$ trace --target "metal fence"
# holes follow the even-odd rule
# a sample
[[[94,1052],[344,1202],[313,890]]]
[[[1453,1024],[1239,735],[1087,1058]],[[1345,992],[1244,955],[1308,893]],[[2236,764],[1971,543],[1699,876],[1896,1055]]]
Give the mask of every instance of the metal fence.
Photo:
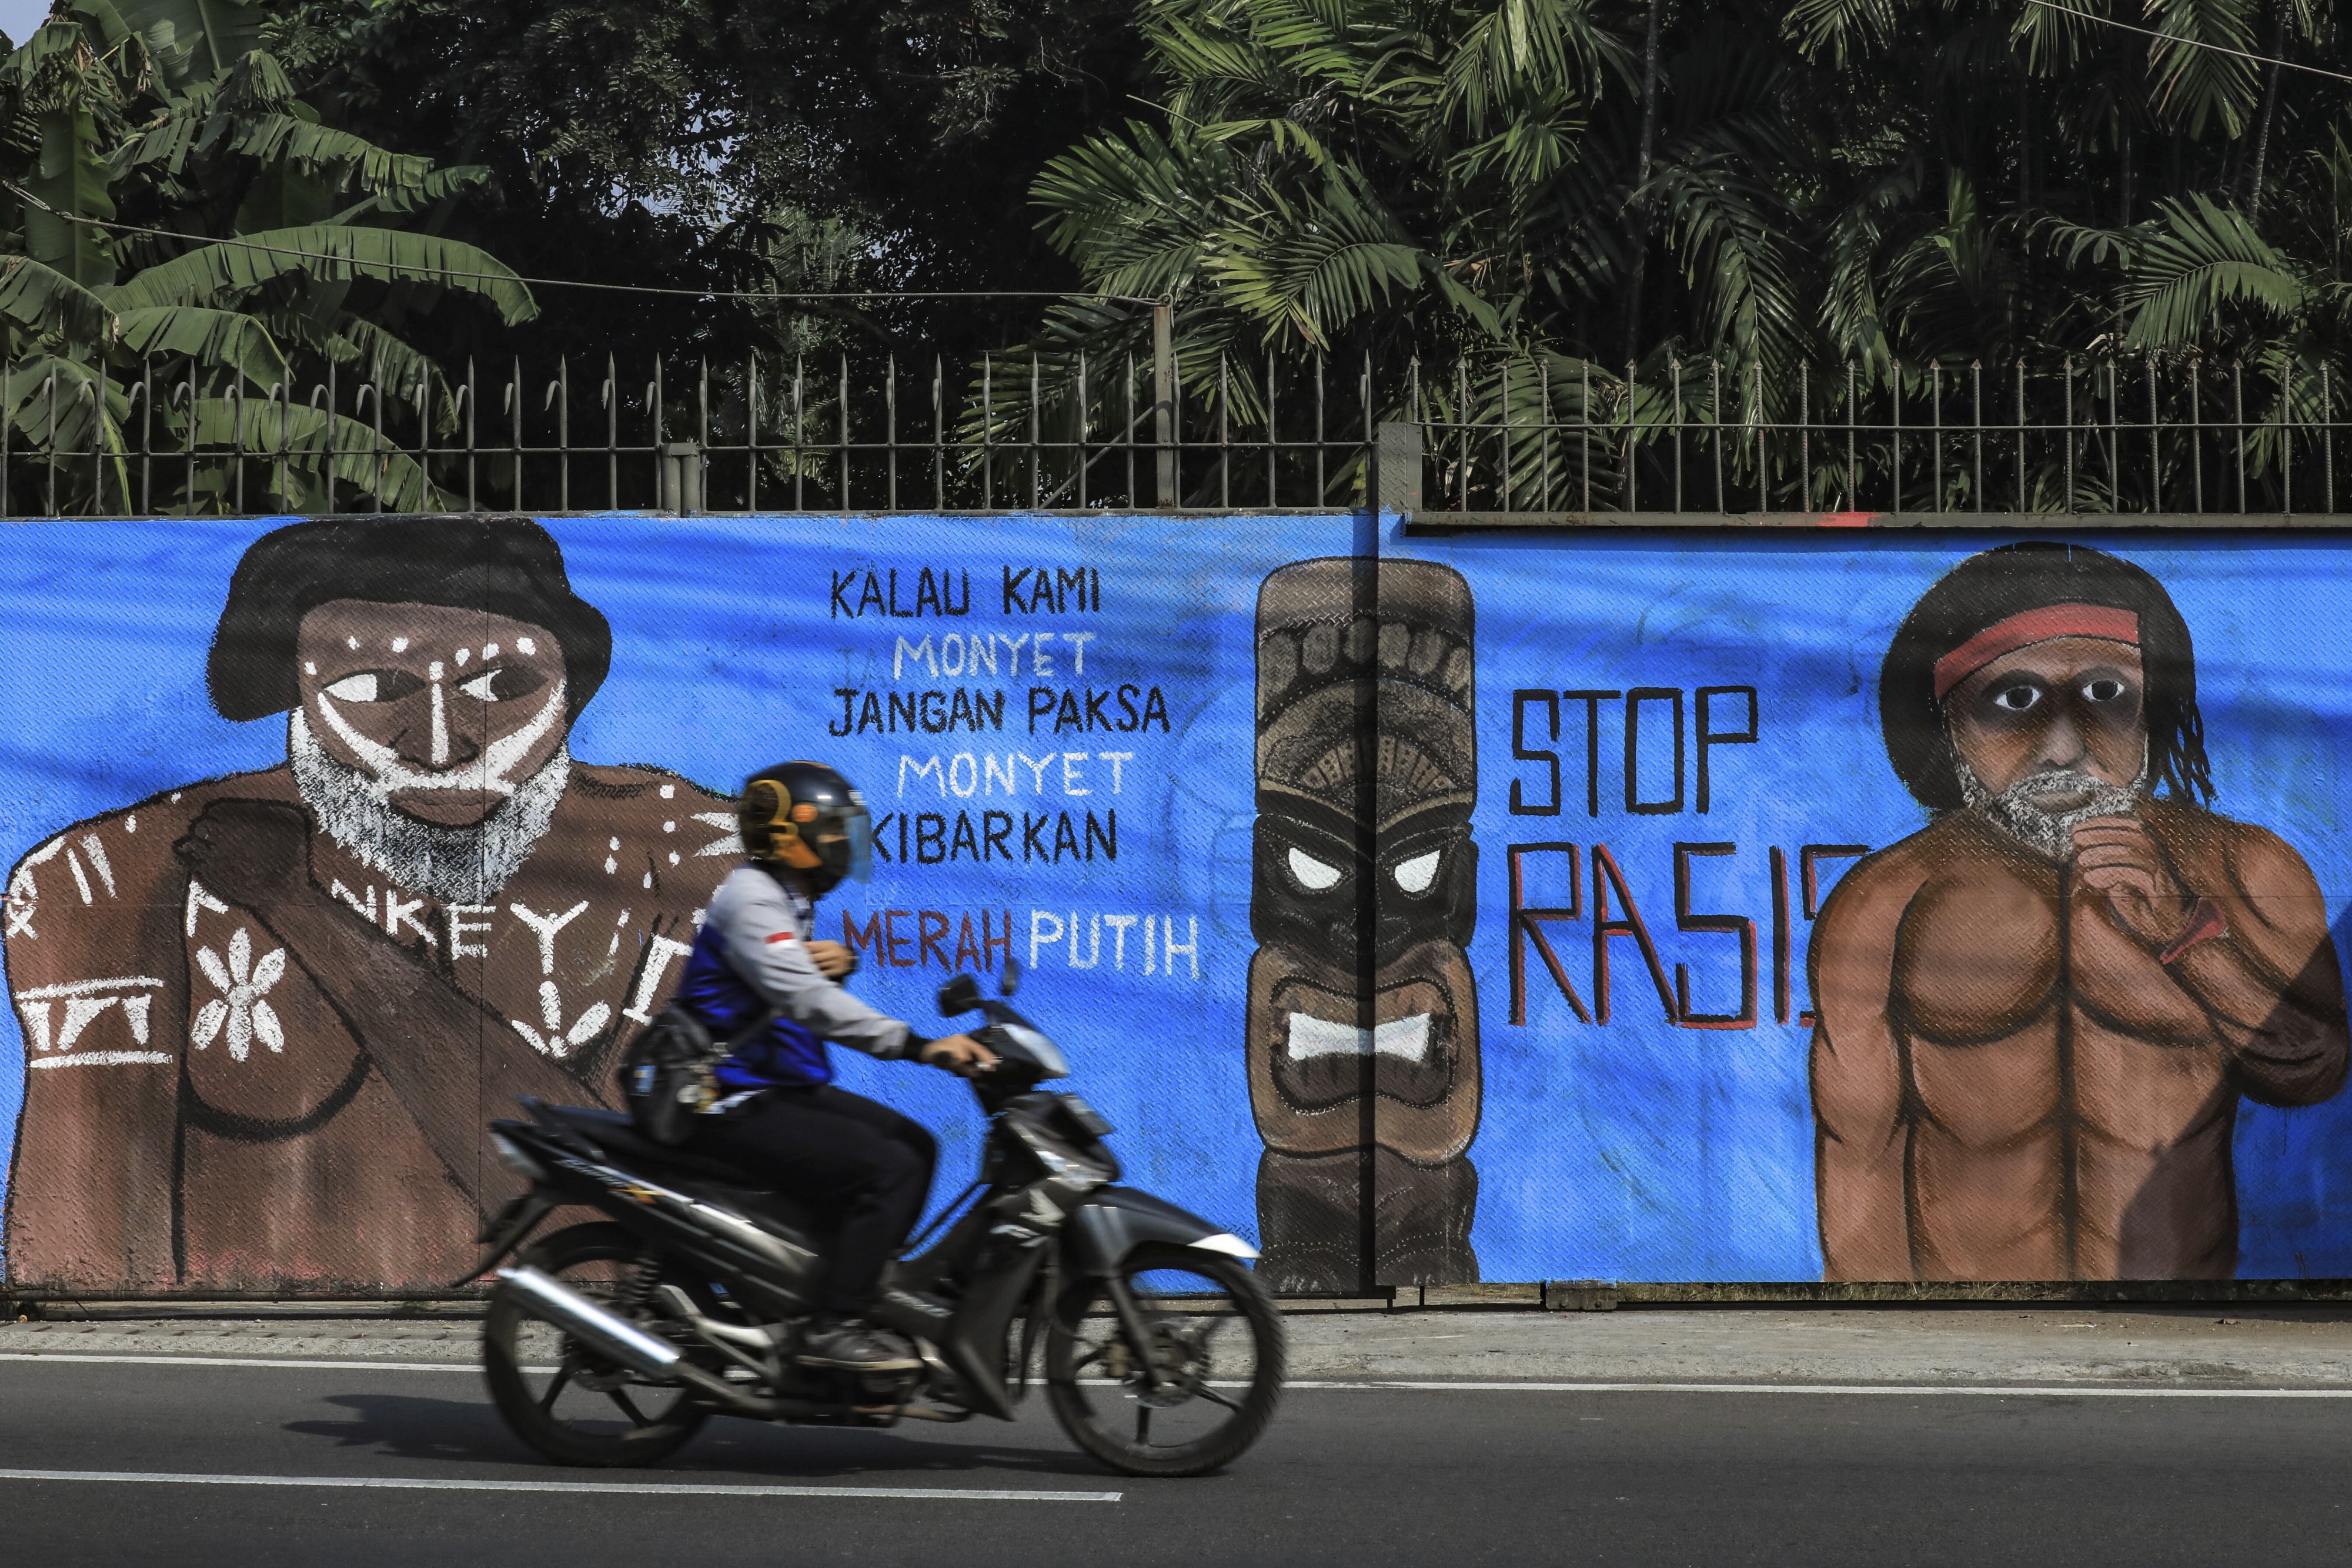
[[[424,510],[717,512],[1317,507],[1360,505],[1375,409],[1369,361],[1349,374],[1322,361],[1251,370],[1223,360],[1188,386],[1181,357],[1090,356],[996,355],[969,363],[842,355],[826,363],[751,357],[734,363],[653,361],[634,377],[613,358],[589,371],[568,361],[533,376],[517,361],[493,379],[471,364],[455,383],[399,388],[331,372],[301,397],[279,384],[266,396],[211,395],[152,366],[121,386],[65,385],[53,374],[26,398],[0,367],[0,406],[20,410],[13,428],[0,421],[0,517]]]
[[[207,391],[182,368],[152,363],[107,381],[1,371],[0,517],[416,511],[943,511],[1310,508],[1384,504],[1433,525],[1623,522],[1733,523],[1836,514],[1925,521],[1942,517],[2327,517],[2336,511],[2336,374],[2331,366],[2075,358],[2042,365],[1792,368],[1687,361],[1618,374],[1552,356],[1396,366],[1191,353],[1168,342],[1138,354],[1000,354],[968,362],[882,353],[801,360],[551,365],[398,387],[331,371],[308,390]]]
[[[2151,358],[2065,358],[2049,366],[1927,365],[1873,379],[1853,364],[1822,376],[1807,365],[1773,379],[1759,366],[1669,363],[1662,375],[1596,381],[1586,366],[1563,378],[1543,366],[1504,367],[1483,379],[1463,365],[1444,388],[1414,388],[1413,405],[1423,411],[1419,494],[1391,482],[1390,497],[1427,521],[1571,522],[1615,517],[1714,522],[1844,515],[1855,521],[2072,515],[2170,520],[2205,517],[2327,517],[2337,512],[2337,373],[2327,364],[2257,367]]]

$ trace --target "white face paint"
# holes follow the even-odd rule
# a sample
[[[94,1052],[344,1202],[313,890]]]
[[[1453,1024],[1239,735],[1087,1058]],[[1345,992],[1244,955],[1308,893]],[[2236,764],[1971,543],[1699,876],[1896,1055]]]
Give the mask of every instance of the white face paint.
[[[560,679],[551,683],[545,702],[528,723],[507,736],[492,740],[472,762],[459,767],[418,769],[404,762],[394,749],[365,736],[342,716],[331,692],[320,692],[314,700],[320,722],[365,764],[375,793],[384,798],[408,790],[463,790],[489,792],[511,798],[518,783],[508,776],[560,722],[565,711],[565,683]],[[442,683],[445,668],[437,663],[430,666],[433,728],[432,755],[436,764],[445,764],[450,753]]]
[[[327,834],[368,866],[410,893],[425,894],[446,904],[479,904],[492,900],[527,860],[545,832],[568,783],[569,757],[561,745],[540,769],[504,790],[499,803],[478,823],[448,826],[423,820],[392,806],[389,797],[397,789],[425,787],[408,782],[415,771],[404,768],[389,782],[375,772],[350,766],[328,753],[312,731],[304,710],[297,708],[289,716],[289,758],[299,791]]]

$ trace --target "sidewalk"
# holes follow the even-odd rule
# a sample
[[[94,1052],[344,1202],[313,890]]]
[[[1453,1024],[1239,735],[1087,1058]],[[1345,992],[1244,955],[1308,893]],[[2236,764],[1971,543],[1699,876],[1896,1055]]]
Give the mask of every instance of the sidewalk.
[[[1447,1310],[1290,1313],[1291,1375],[1304,1379],[1809,1384],[2111,1385],[2201,1386],[2352,1387],[2352,1310],[2340,1307],[1682,1307],[1580,1313]],[[115,1316],[138,1309],[116,1307],[89,1321],[42,1321],[0,1325],[0,1354],[162,1355],[468,1364],[478,1360],[478,1309],[446,1309],[386,1315],[323,1316],[317,1306],[235,1318]]]

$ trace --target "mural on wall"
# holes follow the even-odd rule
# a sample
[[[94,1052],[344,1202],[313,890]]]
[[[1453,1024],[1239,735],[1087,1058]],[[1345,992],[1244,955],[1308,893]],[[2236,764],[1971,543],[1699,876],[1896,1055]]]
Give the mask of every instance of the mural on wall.
[[[1465,1153],[1477,1132],[1482,1092],[1476,992],[1466,950],[1476,919],[1475,617],[1470,588],[1458,571],[1433,563],[1339,557],[1286,565],[1264,579],[1256,611],[1256,816],[1250,927],[1261,945],[1249,965],[1246,1058],[1251,1104],[1265,1149],[1258,1169],[1258,1208],[1268,1273],[1278,1290],[1342,1292],[1364,1283],[1446,1284],[1479,1278],[1472,1239],[1478,1177]]]
[[[876,879],[829,896],[818,919],[861,956],[857,994],[924,1029],[948,976],[1028,965],[1023,1007],[1058,1038],[1137,1181],[1264,1245],[1268,1277],[1297,1292],[1546,1278],[1695,1281],[2352,1276],[2352,1121],[2342,975],[2352,854],[2352,560],[2334,535],[2105,536],[2020,548],[1969,533],[1406,535],[1393,517],[597,517],[26,523],[2,538],[1,924],[15,1039],[0,1042],[6,1281],[31,1293],[432,1290],[470,1264],[479,1219],[515,1188],[481,1132],[519,1094],[604,1103],[615,1051],[665,1001],[708,895],[739,852],[725,791],[751,762],[814,755],[857,779],[876,810]],[[841,1082],[914,1114],[941,1140],[941,1200],[970,1175],[982,1128],[963,1084],[842,1054]]]
[[[2348,1065],[2345,993],[2319,884],[2297,851],[2272,831],[2216,814],[2191,635],[2163,585],[2143,570],[2091,549],[2028,542],[1969,558],[1928,590],[1895,633],[1878,683],[1884,739],[1897,775],[1936,820],[1848,872],[1815,925],[1811,970],[1821,1015],[1811,1051],[1821,1234],[1827,1277],[1838,1280],[2220,1279],[2234,1274],[2240,1244],[2231,1138],[2241,1096],[2278,1107],[2314,1104],[2339,1092]]]
[[[288,1280],[430,1289],[465,1269],[475,1230],[511,1183],[479,1146],[485,1112],[526,1092],[560,1103],[602,1102],[612,1047],[655,1004],[665,967],[691,943],[691,917],[734,862],[729,802],[670,773],[574,761],[566,737],[606,676],[611,639],[604,617],[572,591],[554,541],[530,521],[401,520],[298,524],[261,538],[236,566],[205,668],[213,705],[238,723],[284,717],[286,760],[274,767],[180,786],[68,828],[23,856],[7,883],[5,951],[29,1066],[6,1215],[10,1279],[21,1284],[267,1291]]]

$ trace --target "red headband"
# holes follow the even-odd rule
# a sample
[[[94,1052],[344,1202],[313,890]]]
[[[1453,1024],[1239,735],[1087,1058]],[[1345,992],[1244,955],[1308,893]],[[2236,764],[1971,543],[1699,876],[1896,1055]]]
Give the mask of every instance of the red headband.
[[[2133,612],[2110,607],[2078,603],[2062,603],[2021,612],[1990,626],[1937,660],[1934,667],[1934,695],[1939,703],[1953,687],[1997,659],[2028,645],[2063,637],[2088,637],[2139,645],[2138,616]]]

